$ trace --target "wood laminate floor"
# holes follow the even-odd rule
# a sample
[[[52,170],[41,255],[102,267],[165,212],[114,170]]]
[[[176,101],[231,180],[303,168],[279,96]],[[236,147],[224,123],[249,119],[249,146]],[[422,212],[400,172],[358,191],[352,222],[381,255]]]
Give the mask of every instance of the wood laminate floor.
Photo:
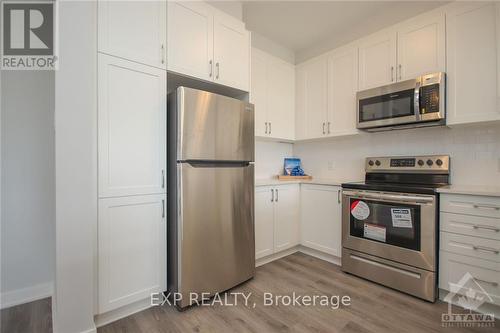
[[[51,302],[51,298],[47,298],[40,300],[12,307],[1,310],[1,314],[0,333],[52,333]]]
[[[210,332],[374,332],[500,332],[500,321],[495,321],[495,328],[459,328],[442,327],[441,314],[447,312],[448,303],[439,302],[432,304],[342,272],[337,266],[301,253],[297,253],[257,268],[255,278],[235,288],[231,292],[251,293],[248,307],[240,303],[238,306],[228,306],[192,307],[181,313],[171,306],[159,306],[148,309],[97,329],[99,333],[123,333]],[[264,306],[264,293],[269,292],[275,295],[291,295],[294,291],[299,295],[322,295],[337,296],[350,295],[352,304],[335,310],[325,306]]]

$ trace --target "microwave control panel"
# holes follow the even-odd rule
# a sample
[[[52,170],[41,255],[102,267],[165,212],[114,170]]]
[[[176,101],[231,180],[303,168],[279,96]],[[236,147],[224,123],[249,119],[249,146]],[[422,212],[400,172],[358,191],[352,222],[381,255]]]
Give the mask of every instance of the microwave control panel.
[[[434,113],[439,112],[439,98],[440,100],[439,91],[439,84],[431,84],[433,85],[422,86],[420,89],[420,96],[419,94],[420,102],[420,114]]]

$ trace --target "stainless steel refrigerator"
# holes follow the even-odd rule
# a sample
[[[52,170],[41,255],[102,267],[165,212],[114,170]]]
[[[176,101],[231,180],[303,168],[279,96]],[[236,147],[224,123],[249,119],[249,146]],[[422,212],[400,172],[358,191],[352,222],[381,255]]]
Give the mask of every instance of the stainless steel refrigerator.
[[[197,293],[200,299],[202,293],[215,294],[229,289],[253,277],[255,272],[254,205],[254,106],[239,100],[199,90],[183,87],[179,87],[168,96],[168,176],[167,180],[168,216],[168,284],[170,292],[180,294],[183,298],[175,304],[181,308],[191,305],[189,293]]]

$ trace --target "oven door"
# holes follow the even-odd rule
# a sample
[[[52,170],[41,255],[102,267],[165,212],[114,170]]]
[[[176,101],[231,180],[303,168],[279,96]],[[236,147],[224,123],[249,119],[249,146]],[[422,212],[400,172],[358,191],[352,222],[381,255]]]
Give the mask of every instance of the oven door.
[[[362,129],[412,123],[417,122],[420,116],[418,101],[419,87],[419,79],[413,79],[363,91],[357,93],[357,128]]]
[[[436,271],[436,218],[437,214],[436,197],[432,195],[423,195],[388,192],[343,190],[342,234],[344,247],[350,249],[423,269],[432,271]]]

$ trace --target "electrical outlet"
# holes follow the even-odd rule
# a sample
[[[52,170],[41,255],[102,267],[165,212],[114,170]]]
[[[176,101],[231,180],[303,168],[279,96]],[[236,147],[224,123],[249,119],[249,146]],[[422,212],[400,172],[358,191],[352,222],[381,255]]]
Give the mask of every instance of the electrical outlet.
[[[328,164],[328,169],[329,171],[333,171],[335,168],[335,162],[333,161],[329,161]]]

